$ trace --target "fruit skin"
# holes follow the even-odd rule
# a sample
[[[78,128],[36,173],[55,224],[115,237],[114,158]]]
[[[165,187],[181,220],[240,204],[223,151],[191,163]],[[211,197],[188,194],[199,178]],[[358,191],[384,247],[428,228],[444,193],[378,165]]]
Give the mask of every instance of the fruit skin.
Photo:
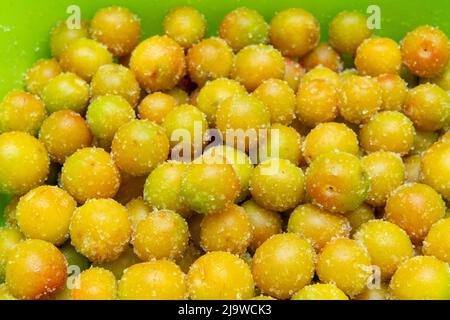
[[[113,63],[113,56],[104,45],[94,40],[85,38],[80,38],[69,45],[67,49],[60,55],[59,61],[62,68],[66,71],[75,73],[83,79],[89,82],[97,71],[102,65]]]
[[[205,254],[196,260],[191,266],[188,273],[187,285],[190,299],[195,300],[243,300],[248,299],[254,296],[254,283],[249,266],[241,259],[231,253],[219,251],[214,251]]]
[[[425,239],[432,225],[444,216],[446,208],[445,204],[438,193],[428,185],[416,183],[402,185],[394,190],[387,200],[385,210],[385,216],[387,220],[396,224],[407,232],[413,242],[417,243]]]
[[[446,35],[440,30],[434,27],[428,26],[420,26],[407,34],[402,43],[402,56],[403,62],[410,71],[414,74],[421,77],[437,77],[445,68],[450,59],[449,41]]]
[[[442,141],[434,143],[422,156],[421,163],[421,169],[422,181],[432,187],[441,194],[444,199],[450,202],[450,141]]]
[[[131,53],[138,43],[141,35],[141,28],[139,18],[126,8],[114,6],[98,10],[92,19],[89,32],[92,38],[104,44],[114,56],[121,57],[125,56]]]
[[[342,72],[344,65],[340,55],[327,43],[321,43],[315,48],[307,54],[300,59],[300,63],[304,66],[307,71],[311,70],[320,65],[328,68],[335,72]]]
[[[174,109],[178,104],[175,98],[174,98],[168,94],[160,92],[156,92],[146,96],[140,103],[138,107],[139,118],[143,120],[148,120],[160,125],[164,122],[164,120],[168,113]]]
[[[397,74],[380,74],[376,79],[380,85],[382,96],[382,104],[380,110],[383,111],[401,111],[405,102],[408,91],[407,83]]]
[[[287,82],[292,89],[296,92],[298,88],[300,81],[301,77],[304,75],[305,71],[301,64],[291,58],[285,57],[285,74],[283,78],[283,80]]]
[[[57,60],[55,59],[41,59],[34,64],[27,72],[25,78],[25,82],[26,90],[31,93],[37,95],[41,95],[42,91],[48,82],[54,77],[60,74],[62,70]]]
[[[133,120],[120,127],[116,133],[112,142],[112,157],[120,170],[134,176],[146,176],[155,168],[162,163],[168,158],[170,146],[169,141],[164,131],[161,127],[146,120]]]
[[[89,85],[80,77],[73,73],[61,73],[50,80],[43,90],[41,97],[49,113],[52,113],[60,110],[69,109],[82,114],[84,112],[89,100]]]
[[[175,8],[168,13],[164,18],[163,27],[165,34],[174,40],[185,49],[191,47],[202,39],[206,33],[207,23],[204,15],[192,7],[184,6]]]
[[[201,214],[209,214],[217,212],[224,209],[233,203],[239,194],[240,188],[239,178],[231,165],[226,163],[220,164],[198,163],[194,163],[189,165],[182,179],[181,186],[181,197],[189,208]]]
[[[36,135],[42,123],[48,114],[42,101],[38,97],[23,91],[12,91],[4,97],[0,104],[0,133],[11,131],[23,131],[28,133],[31,135]]]
[[[302,9],[296,8],[290,8],[276,13],[272,19],[270,25],[270,41],[277,49],[281,51],[284,56],[303,56],[318,45],[320,38],[320,25],[316,18],[310,13]]]
[[[450,299],[450,288],[448,284],[450,283],[450,269],[448,264],[433,257],[425,256],[416,256],[406,261],[401,264],[392,278],[389,286],[391,297],[396,300],[446,300]]]
[[[149,262],[139,263],[126,269],[119,283],[118,292],[118,298],[121,300],[183,300],[187,298],[186,279],[185,275],[175,263],[164,260],[157,260]]]
[[[267,137],[263,145],[260,143],[258,151],[259,161],[262,162],[270,158],[277,158],[289,160],[291,162],[296,165],[300,165],[303,159],[302,152],[302,137],[294,128],[279,124],[276,124],[271,126],[271,127],[268,131]]]
[[[24,236],[18,229],[9,227],[0,227],[0,282],[4,283],[5,279],[5,274],[6,268],[9,258],[10,253],[15,247],[19,243],[24,240]]]
[[[408,182],[420,182],[421,168],[421,156],[417,155],[411,155],[411,156],[404,158],[405,172],[405,181]]]
[[[375,219],[374,208],[369,205],[365,203],[363,203],[360,207],[355,210],[348,212],[345,213],[345,216],[348,220],[350,224],[351,228],[351,234],[353,234],[358,230],[360,226],[367,222]]]
[[[231,78],[241,83],[249,92],[253,91],[266,80],[273,78],[274,79],[283,79],[285,71],[285,63],[283,57],[279,51],[268,45],[249,45],[238,52],[235,57],[233,63],[230,73]]]
[[[362,158],[361,162],[368,175],[370,182],[370,188],[366,202],[373,206],[384,206],[387,198],[395,189],[404,183],[405,179],[405,168],[401,158],[397,154],[390,152],[376,152]]]
[[[450,89],[450,63],[449,63],[443,72],[439,75],[431,79],[425,79],[426,82],[430,81],[438,85],[443,89],[449,91]]]
[[[87,38],[89,35],[89,23],[86,21],[80,21],[80,28],[69,28],[67,22],[68,21],[60,21],[51,32],[50,41],[50,47],[52,55],[56,58],[59,58],[64,51],[75,41],[82,38]]]
[[[446,92],[438,86],[434,84],[427,83],[417,86],[409,91],[405,102],[404,111],[407,116],[413,121],[417,129],[431,131],[438,130],[446,126],[450,123],[450,98]]]
[[[160,210],[149,213],[142,221],[138,223],[132,235],[133,239],[132,242],[134,247],[134,251],[141,260],[146,261],[161,259],[175,260],[181,257],[187,248],[189,237],[189,232],[187,222],[178,214],[170,210]]]
[[[256,11],[248,8],[242,7],[234,10],[227,14],[222,21],[219,28],[219,36],[224,39],[232,49],[236,52],[249,45],[260,44],[264,44],[268,42],[268,25],[260,14]]]
[[[6,284],[9,291],[13,296],[19,299],[42,299],[47,297],[65,284],[67,276],[67,265],[64,256],[54,245],[42,240],[30,239],[22,242],[16,246],[10,254],[10,259],[6,268]]]
[[[98,97],[106,95],[116,95],[121,96],[127,100],[130,105],[134,107],[140,99],[141,89],[133,73],[127,67],[117,64],[107,64],[100,67],[94,75],[90,84],[91,96],[92,100]]]
[[[60,186],[70,193],[78,203],[83,203],[92,198],[111,198],[115,196],[120,186],[120,174],[109,154],[101,148],[84,148],[77,151],[68,158],[65,162],[61,172]]]
[[[112,261],[118,258],[128,245],[131,234],[131,225],[128,219],[128,215],[125,207],[111,199],[92,199],[76,209],[73,215],[70,225],[70,236],[72,244],[76,249],[90,260],[94,262],[99,262]]]
[[[414,248],[406,232],[396,225],[387,221],[379,220],[373,220],[363,224],[353,236],[354,239],[362,242],[362,243],[367,249],[371,258],[372,264],[377,266],[380,268],[382,280],[389,280],[401,263],[413,257],[414,253]]]
[[[122,253],[116,260],[109,262],[94,263],[94,266],[102,268],[110,271],[113,273],[117,280],[120,280],[125,270],[135,264],[142,262],[136,255],[133,250],[132,246],[127,247]]]
[[[30,191],[22,197],[21,197],[17,206],[16,213],[17,221],[21,231],[29,238],[45,240],[55,245],[59,245],[65,242],[69,235],[69,226],[72,215],[76,207],[76,202],[66,191],[54,186],[40,186]]]
[[[256,251],[252,260],[252,272],[257,286],[263,294],[268,294],[278,299],[288,299],[296,292],[310,283],[313,277],[315,267],[314,265],[316,256],[313,247],[305,240],[298,235],[290,233],[285,233],[272,236],[261,245]]]
[[[89,126],[80,114],[70,110],[62,110],[52,113],[43,123],[39,132],[39,140],[43,143],[47,150],[52,161],[63,164],[67,158],[80,149],[91,146],[93,138]]]
[[[203,40],[189,49],[186,59],[190,79],[201,87],[209,81],[224,77],[228,77],[232,66],[234,55],[232,50],[225,41],[216,37]]]
[[[322,282],[334,284],[345,293],[351,297],[359,294],[365,289],[367,280],[371,274],[371,260],[366,248],[357,241],[344,238],[338,238],[328,243],[322,250],[318,256],[316,270],[317,274]]]
[[[252,238],[253,228],[250,220],[247,215],[245,210],[241,207],[236,205],[231,205],[225,209],[216,213],[203,217],[201,224],[201,231],[200,235],[201,239],[201,248],[207,252],[210,251],[224,251],[239,255],[245,253],[249,245]]]
[[[367,18],[363,13],[356,11],[342,11],[332,19],[329,25],[329,33],[328,31],[331,46],[340,53],[354,54],[361,43],[367,38],[371,37],[372,31],[367,26]],[[348,32],[348,30],[352,30],[352,32]]]
[[[115,300],[117,295],[117,282],[115,277],[113,273],[109,271],[102,268],[94,267],[89,269],[82,272],[78,277],[79,287],[71,290],[71,300]]]
[[[445,262],[450,263],[450,219],[448,216],[444,219],[442,219],[435,223],[430,229],[423,243],[423,252],[427,255],[431,255]]]
[[[349,237],[350,231],[350,225],[347,219],[343,216],[330,213],[311,204],[306,204],[297,207],[290,215],[287,227],[287,231],[293,233],[297,233],[312,243],[317,253],[332,239],[340,237]]]
[[[416,132],[414,142],[414,146],[410,153],[414,155],[417,154],[417,155],[421,155],[431,147],[439,138],[439,134],[438,132],[430,131],[426,131],[416,130]]]
[[[369,179],[359,159],[354,155],[344,152],[335,151],[326,153],[320,156],[313,161],[306,172],[306,190],[309,196],[313,198],[313,203],[326,210],[337,213],[343,213],[357,209],[366,199],[369,189]]]
[[[7,132],[0,135],[0,167],[0,193],[4,193],[12,195],[21,195],[44,182],[49,172],[49,167],[50,161],[46,150],[43,144],[29,134],[22,132]]]
[[[256,203],[266,209],[280,212],[295,208],[299,204],[303,201],[304,195],[304,176],[303,171],[288,160],[275,158],[264,161],[256,167],[250,179],[250,191]]]
[[[89,268],[91,265],[90,261],[84,256],[77,251],[76,250],[70,243],[70,241],[67,241],[63,246],[59,247],[61,252],[64,256],[66,260],[68,267],[69,268],[74,266],[78,267],[80,271],[83,271]],[[68,274],[68,276],[74,275],[72,274]],[[73,269],[72,272],[73,274]]]
[[[402,63],[401,51],[399,45],[394,40],[387,38],[370,38],[363,41],[363,42],[358,48],[356,52],[355,65],[361,75],[368,75],[376,77],[382,74],[398,74],[400,71]]]
[[[183,49],[177,42],[166,36],[153,36],[139,44],[134,50],[130,59],[130,68],[134,73],[138,81],[143,88],[148,91],[154,91],[170,89],[176,85],[185,74],[185,59]]]
[[[296,293],[292,296],[291,300],[349,300],[345,293],[334,285],[328,284],[317,283],[317,284],[308,285]]]

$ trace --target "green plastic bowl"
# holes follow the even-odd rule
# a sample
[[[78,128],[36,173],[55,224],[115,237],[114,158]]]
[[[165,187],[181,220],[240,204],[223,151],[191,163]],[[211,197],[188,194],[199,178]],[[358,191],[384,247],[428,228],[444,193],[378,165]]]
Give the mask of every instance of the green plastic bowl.
[[[359,10],[365,12],[370,5],[377,5],[381,11],[381,30],[375,30],[375,34],[401,40],[408,31],[419,25],[428,24],[440,27],[446,34],[450,35],[450,1],[432,0],[276,0],[121,0],[2,0],[0,15],[0,98],[12,89],[22,88],[24,72],[37,60],[49,56],[49,32],[58,21],[66,19],[69,15],[66,9],[71,5],[78,5],[81,10],[82,19],[90,19],[98,8],[114,5],[120,5],[125,6],[140,16],[145,37],[162,32],[162,20],[164,16],[171,8],[182,5],[189,5],[195,7],[206,15],[208,22],[208,34],[214,35],[223,16],[234,8],[245,6],[258,10],[269,21],[274,13],[280,10],[291,7],[301,7],[313,13],[320,21],[322,25],[322,40],[327,38],[327,26],[334,15],[343,10]],[[0,195],[0,213],[7,202],[7,197]]]

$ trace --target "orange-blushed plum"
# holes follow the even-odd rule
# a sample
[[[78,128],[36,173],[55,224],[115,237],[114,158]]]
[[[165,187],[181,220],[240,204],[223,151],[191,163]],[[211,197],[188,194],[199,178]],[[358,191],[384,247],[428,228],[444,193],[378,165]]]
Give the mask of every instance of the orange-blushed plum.
[[[249,246],[249,250],[253,252],[265,241],[274,235],[282,232],[283,222],[280,214],[274,211],[268,210],[258,205],[254,200],[250,199],[243,203],[242,205],[249,219],[253,229],[252,237]]]
[[[405,102],[408,91],[407,83],[397,74],[381,74],[376,78],[381,88],[382,102],[380,110],[383,111],[401,111]]]
[[[430,229],[435,222],[444,217],[446,208],[444,202],[438,193],[434,189],[427,185],[419,183],[412,183],[403,185],[394,190],[388,198],[386,203],[385,212],[385,216],[388,221],[396,224],[407,232],[413,242],[417,243],[424,240]]]
[[[262,162],[270,158],[275,158],[286,159],[299,166],[303,159],[302,152],[302,136],[293,128],[280,124],[276,124],[271,126],[268,132],[267,137],[264,143],[259,145],[259,160]]]
[[[305,192],[304,189],[304,182],[305,180],[303,170],[288,160],[273,158],[263,162],[256,167],[250,179],[250,191],[254,201],[259,205],[266,209],[280,212],[295,208],[298,205],[303,201]]]
[[[381,220],[372,220],[362,225],[354,235],[353,238],[361,242],[367,249],[371,258],[372,264],[378,266],[380,269],[382,280],[389,280],[401,263],[411,258],[414,254],[414,249],[410,239],[406,232],[396,225],[390,222]]]
[[[99,68],[103,65],[113,63],[113,56],[104,45],[94,40],[85,38],[81,38],[71,43],[65,51],[64,50],[59,59],[60,64],[63,70],[77,74],[79,76],[86,81],[90,81]]]
[[[120,173],[121,181],[119,189],[114,197],[115,200],[124,205],[133,199],[138,197],[142,197],[143,193],[144,186],[146,178],[145,176],[141,177],[136,177],[122,172]]]
[[[166,36],[153,36],[139,44],[133,52],[130,59],[130,68],[134,73],[138,81],[143,88],[148,91],[154,91],[170,89],[174,87],[181,79],[185,74],[185,58],[183,49],[177,42]]]
[[[354,155],[345,152],[337,151],[333,151],[324,154],[315,159],[306,171],[306,191],[316,205],[331,212],[343,213],[357,209],[366,199],[368,194],[370,181],[366,172],[360,160]]]
[[[291,8],[279,12],[275,14],[270,23],[270,40],[272,44],[286,56],[303,56],[318,45],[320,38],[320,25],[317,19],[309,12],[299,8]]]
[[[170,261],[164,260],[158,260],[149,262],[139,263],[126,269],[119,283],[118,290],[118,298],[122,300],[183,300],[187,298],[187,289],[186,276],[176,264]]]
[[[450,124],[450,97],[445,90],[434,84],[427,83],[418,86],[410,90],[405,101],[404,112],[414,123],[417,129],[432,131],[438,130]]]
[[[234,80],[224,78],[220,78],[212,81],[207,82],[200,90],[198,94],[197,101],[197,106],[206,116],[209,124],[212,126],[215,124],[215,120],[218,107],[220,105],[228,98],[237,95],[245,94],[246,92],[244,87],[236,81]]]
[[[236,52],[249,45],[258,44],[263,44],[267,43],[269,39],[268,35],[269,31],[268,25],[262,16],[256,11],[245,7],[241,7],[234,10],[227,14],[220,23],[219,32],[220,37],[224,39],[229,45]]]
[[[231,96],[221,103],[218,108],[216,115],[216,128],[220,130],[226,143],[243,151],[256,147],[261,130],[259,129],[268,129],[270,125],[270,112],[266,105],[254,96],[245,94]]]
[[[136,254],[141,260],[147,261],[161,259],[175,260],[181,257],[187,248],[189,239],[189,234],[188,225],[184,219],[180,215],[173,211],[169,210],[157,210],[159,211],[150,212],[142,221],[138,223],[133,233],[132,243]]]
[[[169,140],[161,127],[147,120],[134,120],[121,126],[115,135],[112,144],[112,157],[120,170],[134,176],[144,176],[149,174],[157,166],[167,160],[170,147]]]
[[[7,264],[9,259],[9,255],[11,251],[15,248],[15,246],[24,240],[24,236],[18,229],[11,227],[0,227],[0,282],[4,283],[5,279],[5,273]]]
[[[328,82],[334,86],[334,87],[339,88],[341,87],[341,78],[339,74],[328,68],[323,66],[316,66],[315,68],[311,70],[304,74],[304,75],[301,79],[300,84],[319,79],[324,80]]]
[[[153,170],[147,178],[145,182],[143,196],[144,194],[144,199],[150,208],[162,210],[161,209],[173,210],[186,218],[190,216],[192,212],[186,204],[182,200],[180,192],[181,192],[181,187],[182,179],[187,168],[187,164],[173,161],[169,161],[162,164]]]
[[[272,123],[278,123],[286,125],[289,125],[295,117],[295,108],[296,104],[295,93],[291,88],[286,81],[278,79],[268,79],[255,89],[253,95],[264,103],[270,111]]]
[[[111,157],[107,152],[100,148],[83,148],[71,155],[65,162],[61,172],[60,185],[73,196],[78,203],[84,203],[86,200],[94,198],[109,198],[115,196],[120,186],[120,173]]]
[[[136,255],[133,250],[134,249],[130,246],[124,250],[118,258],[112,261],[108,262],[95,263],[94,266],[105,269],[111,271],[118,281],[120,280],[125,270],[131,266],[136,264],[142,262]]]
[[[401,158],[396,154],[392,152],[375,152],[362,158],[361,162],[368,175],[370,182],[370,187],[366,202],[375,207],[380,206],[384,206],[387,198],[395,189],[404,183],[405,179],[405,167]]]
[[[433,145],[439,138],[439,132],[432,131],[428,131],[416,130],[416,132],[414,142],[414,146],[410,153],[410,154],[415,155],[413,154],[418,154],[420,155]]]
[[[114,95],[98,96],[89,106],[86,115],[87,122],[92,133],[97,140],[97,144],[102,147],[109,148],[116,132],[123,125],[135,118],[135,113],[133,108],[123,96]]]
[[[213,251],[224,251],[236,254],[243,254],[247,249],[252,239],[253,228],[250,220],[244,209],[237,205],[232,205],[216,213],[205,216],[201,223],[201,231],[200,236],[201,246],[206,252]]]
[[[49,157],[44,145],[37,139],[27,133],[14,131],[0,134],[0,192],[13,195],[21,195],[44,182],[49,172],[49,166],[50,162]]]
[[[372,288],[368,288],[366,289],[361,293],[353,298],[355,300],[389,300],[390,296],[389,295],[388,285],[385,283],[381,283],[379,287],[376,286]]]
[[[169,95],[165,93],[159,92],[154,92],[154,93],[147,95],[140,103],[138,107],[139,118],[145,120],[149,120],[157,124],[161,125],[168,113],[174,109],[177,105],[176,99]]]
[[[300,290],[292,296],[291,300],[349,300],[348,296],[344,292],[334,285],[330,284],[317,283],[315,284],[309,285]]]
[[[76,202],[66,191],[55,186],[40,186],[30,191],[20,198],[16,211],[17,222],[20,229],[27,238],[40,239],[58,245],[62,244],[69,237],[69,226],[73,213],[76,208]]]
[[[184,48],[190,48],[204,37],[207,27],[207,23],[204,15],[193,7],[185,6],[177,7],[173,9],[164,17],[163,28],[166,35],[173,39]]]
[[[65,162],[66,158],[70,156],[79,149],[91,146],[93,138],[92,134],[88,125],[81,115],[71,110],[63,110],[52,113],[43,123],[39,132],[39,140],[43,143],[47,150],[52,161],[62,164]]]
[[[307,125],[313,127],[320,123],[332,121],[336,118],[338,113],[339,93],[335,86],[331,83],[322,79],[315,79],[310,81],[302,82],[298,89],[297,96],[296,114],[301,121]]]
[[[405,181],[410,182],[420,182],[421,177],[421,156],[419,155],[410,155],[412,156],[405,157],[403,160],[405,168]]]
[[[207,253],[196,260],[191,266],[188,273],[187,287],[190,299],[195,300],[208,300],[212,299],[227,300],[244,300],[254,297],[254,282],[251,271],[247,263],[237,256],[227,252],[219,251],[214,251]]]
[[[414,74],[421,77],[436,77],[442,72],[443,72],[450,59],[449,41],[445,33],[437,28],[430,26],[421,26],[408,33],[402,41],[402,48],[401,46],[403,62],[410,71]]]
[[[138,43],[141,35],[141,27],[139,18],[125,7],[112,6],[98,10],[92,18],[89,31],[92,38],[105,45],[114,56],[121,57],[125,56],[131,53]]]
[[[130,239],[131,231],[131,227],[126,208],[115,201],[111,199],[92,199],[76,209],[73,215],[70,225],[70,236],[72,244],[78,251],[92,261],[97,262],[112,261],[118,258],[122,252],[126,249]]]
[[[388,151],[397,153],[403,155],[408,153],[414,147],[415,129],[411,120],[401,112],[395,111],[385,111],[375,114],[361,129],[359,135],[361,146],[368,153],[380,151]]]
[[[348,220],[350,224],[351,228],[351,234],[353,234],[358,230],[360,226],[367,222],[375,219],[375,211],[373,207],[365,203],[363,203],[360,207],[352,211],[348,212],[345,213],[345,216]]]
[[[42,123],[47,115],[46,109],[41,99],[30,93],[22,91],[12,91],[6,95],[0,103],[0,133],[11,131],[22,131],[33,135],[37,134]]]
[[[437,258],[445,262],[450,263],[450,218],[446,217],[445,219],[441,219],[432,226],[428,234],[423,243],[423,252],[427,255],[435,256]]]
[[[328,35],[331,46],[340,53],[344,53],[354,55],[357,49],[363,41],[371,36],[372,32],[367,25],[367,16],[358,11],[342,11],[333,18],[329,25]],[[352,33],[348,31],[352,29]]]
[[[312,243],[317,252],[318,252],[330,241],[335,238],[342,237],[349,237],[350,233],[350,224],[346,217],[342,216],[342,215],[330,213],[311,204],[304,204],[296,208],[291,214],[288,222],[287,231],[293,233],[297,233]]]
[[[358,48],[356,52],[355,65],[359,73],[363,75],[367,75],[376,77],[382,74],[399,74],[402,64],[402,58],[399,45],[393,40],[389,38],[374,37],[364,40],[363,42]]]
[[[6,269],[6,283],[8,290],[15,298],[22,299],[43,299],[47,297],[58,289],[64,286],[67,276],[67,265],[63,254],[52,244],[42,240],[32,239],[23,241],[19,244],[11,251],[9,260]]]
[[[450,268],[448,264],[434,257],[426,256],[416,256],[402,263],[397,270],[390,281],[389,288],[391,298],[395,300],[450,300],[450,289],[448,284],[450,283]]]
[[[149,207],[146,203],[142,197],[138,197],[131,200],[125,205],[127,209],[128,215],[131,225],[133,231],[135,230],[138,224],[142,221],[152,212],[152,208]]]
[[[283,57],[280,52],[271,46],[267,45],[250,45],[239,51],[234,58],[233,64],[230,73],[231,78],[239,82],[249,91],[253,91],[266,80],[273,78],[276,79],[283,79],[285,71],[285,63]]]
[[[315,263],[316,256],[313,248],[311,244],[296,234],[290,233],[276,234],[267,240],[257,248],[252,260],[252,272],[256,285],[263,294],[267,294],[278,299],[288,299],[298,291],[310,283],[314,275]]]
[[[308,133],[303,142],[302,149],[303,155],[308,163],[310,163],[321,155],[331,151],[341,151],[356,155],[359,153],[359,148],[357,136],[349,127],[342,123],[331,122],[318,125]]]
[[[323,66],[328,68],[336,72],[342,72],[344,65],[340,55],[327,43],[323,43],[319,45],[306,55],[300,59],[300,62],[307,71],[311,70],[318,66]]]
[[[115,300],[117,296],[117,281],[114,275],[111,271],[101,268],[97,267],[93,267],[84,271],[80,274],[78,276],[79,285],[75,287],[71,290],[71,300]]]
[[[55,59],[41,59],[34,64],[27,72],[25,76],[25,86],[27,91],[33,94],[37,95],[41,95],[44,88],[51,79],[60,74],[62,70],[57,60]]]
[[[207,149],[202,156],[202,161],[208,161],[218,163],[227,163],[232,165],[239,179],[240,183],[240,192],[238,197],[235,201],[235,203],[239,203],[245,200],[248,196],[250,192],[249,189],[250,178],[253,172],[254,168],[253,164],[249,156],[244,152],[226,145],[219,145]]]
[[[218,78],[227,77],[229,74],[232,66],[234,54],[232,50],[224,40],[216,37],[203,40],[191,48],[186,56],[188,72],[191,79],[200,86],[203,86],[207,81],[211,81]]]
[[[240,184],[238,176],[233,168],[231,164],[224,163],[220,164],[216,163],[206,163],[193,163],[188,166],[185,173],[182,178],[180,194],[182,200],[191,209],[201,214],[211,214],[222,210],[231,205],[239,195],[240,191]]]
[[[371,261],[370,256],[367,250],[363,245],[356,241],[345,238],[338,238],[328,243],[322,250],[318,256],[316,270],[318,277],[322,282],[334,284],[345,293],[351,297],[360,294],[366,287],[367,281],[372,272],[371,269]]]
[[[340,92],[339,111],[343,118],[351,123],[360,124],[366,122],[375,114],[380,110],[382,103],[382,92],[379,83],[373,78],[366,76],[362,76],[350,75],[342,85]]]
[[[51,32],[50,39],[50,47],[52,55],[56,58],[59,58],[64,51],[75,41],[81,38],[87,38],[89,35],[89,23],[86,21],[80,21],[80,28],[72,28],[66,20],[59,22]]]
[[[450,141],[441,141],[433,144],[423,155],[421,161],[421,167],[422,181],[432,187],[441,194],[444,199],[450,202]]]
[[[287,82],[292,89],[296,92],[298,88],[301,78],[304,74],[305,70],[302,65],[295,60],[287,57],[285,57],[285,74],[283,78],[283,80]]]
[[[117,64],[107,64],[100,67],[94,75],[90,84],[91,98],[94,99],[97,97],[107,95],[119,95],[126,99],[131,106],[136,106],[140,98],[141,90],[139,85],[133,73],[127,67]]]

